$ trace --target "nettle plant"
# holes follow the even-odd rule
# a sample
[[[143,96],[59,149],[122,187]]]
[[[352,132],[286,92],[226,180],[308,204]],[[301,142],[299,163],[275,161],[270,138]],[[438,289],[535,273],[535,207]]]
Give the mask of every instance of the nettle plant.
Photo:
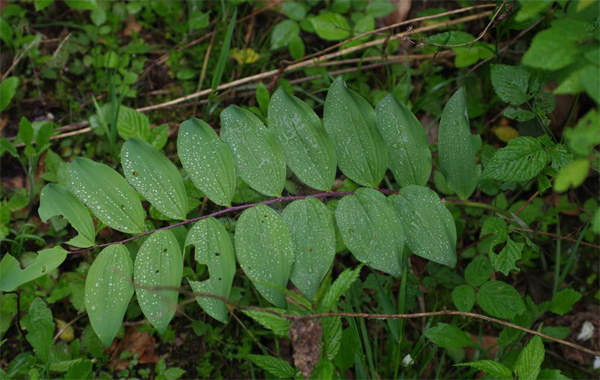
[[[106,165],[84,158],[77,158],[69,165],[69,185],[48,184],[41,193],[40,217],[44,222],[55,216],[65,217],[79,234],[65,244],[85,250],[103,248],[92,263],[85,284],[85,306],[93,329],[104,344],[109,346],[122,325],[123,318],[134,294],[144,315],[160,334],[166,330],[176,311],[179,293],[192,247],[196,262],[207,267],[208,280],[196,281],[194,276],[185,276],[202,310],[222,323],[228,322],[228,301],[238,264],[259,293],[279,312],[298,315],[337,310],[337,300],[357,278],[361,267],[344,271],[331,286],[331,266],[342,243],[360,263],[397,278],[406,275],[408,253],[451,268],[457,264],[457,230],[452,215],[441,198],[427,186],[434,162],[424,130],[410,110],[389,94],[375,108],[338,78],[331,85],[325,102],[323,122],[307,104],[279,88],[268,104],[268,129],[255,114],[232,104],[221,113],[221,138],[210,125],[196,118],[181,123],[177,143],[178,156],[188,177],[203,195],[223,209],[207,215],[186,219],[198,203],[192,201],[178,167],[149,143],[133,137],[124,143],[121,153],[122,175]],[[493,269],[508,274],[526,246],[537,249],[525,234],[508,226],[524,226],[514,214],[490,205],[467,201],[481,183],[497,188],[506,181],[523,181],[554,174],[569,162],[566,152],[546,138],[519,137],[486,158],[485,171],[477,161],[482,140],[470,132],[464,89],[460,88],[449,100],[440,119],[438,149],[439,167],[448,188],[453,190],[464,205],[491,209],[501,216],[487,219],[481,234],[495,236],[488,258],[473,261],[466,269],[467,284],[457,287],[452,296],[457,309],[469,312],[476,304],[490,316],[512,320],[526,311],[525,301],[511,285],[500,281],[489,281]],[[3,291],[9,291],[58,267],[69,253],[59,246],[41,251],[35,261],[23,271],[14,257],[5,254],[1,266]],[[253,190],[270,198],[261,203],[231,206],[240,177]],[[279,335],[286,335],[290,322],[271,314],[255,310],[243,311]],[[316,190],[308,194],[282,197],[289,168],[304,185]],[[324,318],[324,346],[331,361],[338,350],[326,330],[341,330],[341,318]],[[96,232],[106,226],[132,236],[119,242],[96,245]],[[353,191],[332,191],[338,170],[360,187]],[[142,200],[150,202],[150,213],[160,219],[182,221],[156,230],[147,219]],[[378,189],[389,167],[400,189]],[[455,326],[439,324],[439,336],[467,336]],[[231,237],[232,223],[215,217],[242,211]],[[139,238],[145,239],[137,251],[125,242]],[[267,205],[289,202],[281,214]],[[428,330],[428,338],[444,347],[436,332]],[[287,289],[290,280],[301,294]],[[289,306],[286,296],[295,300]],[[184,226],[194,223],[189,232]]]

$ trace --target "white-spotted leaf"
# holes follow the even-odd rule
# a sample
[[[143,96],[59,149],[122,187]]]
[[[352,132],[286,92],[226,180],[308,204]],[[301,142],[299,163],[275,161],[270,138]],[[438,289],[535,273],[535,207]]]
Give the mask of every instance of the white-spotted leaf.
[[[86,158],[77,158],[69,165],[70,181],[70,190],[105,224],[119,231],[133,234],[143,232],[145,213],[138,195],[128,182],[117,172],[104,164],[98,163]]]
[[[293,246],[290,234],[281,216],[275,210],[260,204],[243,212],[236,225],[235,244],[238,261],[247,276],[253,283],[262,296],[274,305],[280,308],[286,308],[287,303],[283,292],[275,287],[286,288],[294,258]]]
[[[360,188],[352,195],[346,196],[340,200],[336,212],[336,218],[343,241],[353,255],[361,262],[396,277],[401,275],[401,260],[404,242],[403,226],[393,208],[388,202],[386,197],[377,190],[366,188]]]
[[[229,296],[236,268],[233,246],[229,234],[219,221],[214,218],[207,218],[196,223],[189,232],[186,239],[185,246],[194,246],[195,261],[208,266],[209,279],[202,281],[189,281],[193,291],[197,293],[211,294],[226,298]],[[226,303],[219,299],[197,296],[196,300],[205,312],[214,318],[224,323],[228,321],[228,315]]]
[[[223,140],[231,147],[237,171],[240,176],[250,187],[267,196],[280,196],[284,188],[286,173],[286,165],[283,152],[272,132],[266,128],[259,118],[250,112],[232,104],[222,112],[220,117],[222,128],[221,132]]]
[[[124,173],[129,183],[159,211],[170,218],[183,220],[187,217],[188,201],[183,181],[175,165],[161,153],[145,141],[135,138],[131,138],[123,145],[121,153],[121,161]]]
[[[295,256],[291,274],[291,280],[303,294],[312,300],[317,292],[322,281],[332,264],[335,256],[335,229],[331,212],[323,203],[315,198],[310,197],[303,200],[294,201],[284,209],[282,216],[291,234]]]
[[[60,185],[56,184],[48,184],[42,189],[40,197],[40,205],[38,212],[41,220],[45,223],[51,218],[59,215],[67,219],[72,226],[79,234],[75,237],[66,242],[66,244],[82,248],[93,246],[95,243],[95,230],[92,218],[85,206],[75,195]]]
[[[229,146],[222,141],[212,127],[200,119],[193,118],[181,123],[177,140],[177,151],[182,164],[195,186],[199,189],[213,202],[222,206],[230,206],[235,192],[236,184],[236,175],[233,155]]]
[[[428,181],[432,168],[432,160],[427,138],[424,130],[420,123],[408,107],[397,101],[394,95],[390,94],[379,102],[376,108],[377,125],[387,145],[388,159],[389,165],[397,182],[402,186],[413,185],[419,185],[424,186]]]
[[[412,185],[402,188],[398,195],[390,197],[390,201],[395,206],[403,226],[407,245],[411,252],[419,256],[443,265],[454,267],[457,261],[456,248],[457,235],[455,223],[449,211],[444,205],[437,194],[432,190],[426,187]]]
[[[176,311],[178,299],[178,292],[175,288],[180,287],[183,269],[183,259],[180,244],[170,230],[162,230],[150,235],[140,248],[135,259],[134,270],[134,279],[137,299],[142,311],[146,317],[159,333],[164,333]]]
[[[134,291],[134,287],[132,279],[133,265],[129,252],[122,244],[110,246],[102,250],[90,267],[85,284],[85,306],[93,329],[104,345],[108,347],[120,329],[123,319]]]
[[[288,95],[284,89],[280,88],[273,96],[269,104],[268,113],[269,127],[274,133],[281,146],[289,167],[296,175],[300,181],[313,188],[325,191],[330,190],[334,182],[336,171],[336,156],[334,146],[327,135],[317,114],[305,103],[296,97]]]
[[[338,77],[331,86],[326,97],[324,112],[324,126],[327,133],[332,140],[335,148],[340,170],[349,178],[360,185],[372,187],[377,187],[382,180],[387,168],[387,155],[384,140],[377,128],[376,115],[370,104],[358,94],[348,89],[342,78]]]
[[[9,254],[4,254],[0,266],[0,291],[6,292],[13,291],[21,285],[34,280],[49,273],[58,267],[65,259],[67,255],[67,251],[59,247],[52,248],[39,251],[38,255],[35,260],[24,269],[21,269],[19,261]]]

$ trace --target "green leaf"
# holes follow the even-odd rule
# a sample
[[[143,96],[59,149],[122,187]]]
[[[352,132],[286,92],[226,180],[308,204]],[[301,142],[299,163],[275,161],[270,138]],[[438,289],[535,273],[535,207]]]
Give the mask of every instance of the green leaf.
[[[475,157],[482,143],[470,131],[467,110],[466,91],[462,86],[450,99],[444,108],[440,123],[438,135],[438,147],[440,166],[441,171],[444,175],[448,186],[453,189],[462,200],[468,199],[477,187],[481,171],[480,166],[476,164]]]
[[[121,152],[121,162],[127,181],[159,211],[170,218],[185,220],[188,208],[188,199],[183,181],[175,165],[161,153],[146,142],[132,137],[123,146]]]
[[[419,256],[443,265],[454,267],[457,261],[456,250],[456,243],[457,239],[455,222],[450,213],[434,191],[426,187],[411,185],[401,189],[398,196],[389,197],[395,207],[404,228],[404,233],[406,237],[406,243],[411,252]]]
[[[557,70],[567,66],[574,62],[578,54],[578,49],[573,39],[557,28],[550,28],[537,33],[533,39],[530,47],[521,60],[523,64],[535,68],[547,70]]]
[[[241,178],[254,189],[265,195],[275,197],[280,196],[283,190],[286,176],[286,167],[285,158],[281,148],[272,132],[266,128],[259,118],[250,112],[232,104],[221,113],[221,132],[223,140],[231,147],[237,171]]]
[[[541,365],[544,359],[545,351],[541,337],[535,335],[527,344],[523,350],[522,350],[517,359],[514,366],[514,370],[519,380],[536,380],[541,369]]]
[[[525,181],[534,178],[545,168],[547,160],[547,155],[538,139],[531,137],[517,137],[509,141],[506,147],[498,149],[487,164],[483,173],[483,178],[490,178],[495,180],[507,182],[516,181]]]
[[[84,379],[88,379],[93,367],[92,361],[87,359],[82,359],[69,366],[64,378],[66,380],[72,379],[75,380]]]
[[[526,310],[525,305],[521,296],[511,285],[500,281],[489,281],[482,285],[477,294],[477,302],[484,312],[494,317],[506,319],[511,319],[520,314]]]
[[[324,11],[317,16],[310,19],[310,20],[315,31],[320,38],[330,41],[336,41],[343,40],[349,37],[351,29],[345,17],[341,14]]]
[[[26,145],[31,145],[34,135],[34,130],[31,123],[27,118],[23,117],[20,120],[19,124],[18,135],[21,141]]]
[[[135,259],[134,270],[134,282],[136,286],[136,293],[138,302],[145,316],[160,334],[165,332],[177,309],[178,291],[171,288],[178,288],[181,284],[183,268],[183,258],[179,243],[171,231],[163,230],[150,235],[140,248]]]
[[[102,342],[106,347],[110,346],[121,326],[130,301],[134,292],[134,286],[132,281],[133,265],[129,252],[123,245],[119,244],[104,248],[93,262],[88,272],[85,284],[85,306],[93,329]]]
[[[127,140],[133,137],[145,140],[150,136],[150,123],[146,115],[126,106],[120,106],[117,121],[117,130],[120,137]]]
[[[514,264],[521,259],[522,251],[525,243],[518,243],[511,239],[508,239],[506,246],[497,254],[490,252],[490,259],[493,266],[496,271],[501,271],[504,275],[508,276],[511,270],[518,270],[518,267]]]
[[[72,9],[77,10],[92,10],[97,8],[98,7],[97,0],[64,0],[67,5]]]
[[[26,338],[33,348],[36,355],[46,363],[50,360],[50,352],[53,345],[53,338],[55,326],[51,311],[46,304],[41,298],[37,297],[32,302],[26,317],[24,318],[23,322],[27,330]]]
[[[272,331],[276,336],[285,338],[289,338],[289,328],[291,323],[288,319],[278,316],[266,311],[250,310],[242,310],[242,312],[253,319],[262,326]],[[271,310],[278,312],[285,312],[285,310],[277,309],[266,309]]]
[[[396,5],[388,0],[376,0],[369,2],[366,8],[366,13],[373,16],[378,18],[385,17],[396,9]]]
[[[424,331],[424,335],[435,344],[443,348],[461,348],[467,346],[475,346],[475,343],[472,341],[470,336],[455,325],[443,323],[438,323],[435,327],[431,327]]]
[[[296,21],[302,21],[306,16],[306,10],[303,3],[292,1],[287,1],[282,4],[282,9],[285,15],[289,18]]]
[[[594,147],[600,143],[600,120],[597,110],[592,109],[580,119],[574,128],[569,128],[564,131],[564,136],[569,146],[574,153],[581,156],[587,156],[593,153]]]
[[[201,282],[195,281],[190,281],[193,291],[197,293],[212,294],[228,299],[236,269],[236,265],[233,246],[229,234],[220,222],[213,218],[207,218],[196,223],[189,232],[184,247],[195,246],[194,256],[197,262],[208,266],[209,279]],[[202,297],[195,298],[204,311],[214,318],[224,323],[228,321],[228,313],[226,303],[218,299]]]
[[[339,351],[341,346],[342,332],[342,322],[340,317],[327,317],[321,319],[322,326],[323,330],[323,347],[326,353],[328,359],[333,360],[337,355]]]
[[[538,380],[571,380],[567,376],[563,375],[560,370],[542,369],[539,373],[537,379]]]
[[[229,207],[235,193],[236,183],[236,175],[233,155],[229,146],[220,139],[214,129],[200,119],[192,118],[182,123],[180,127],[177,142],[178,154],[184,168],[197,188],[201,190],[210,200],[219,205]]]
[[[481,228],[480,237],[483,237],[487,235],[496,235],[504,239],[504,240],[508,238],[508,228],[505,221],[497,217],[490,217],[484,221]]]
[[[485,257],[479,256],[472,260],[467,266],[465,270],[465,279],[467,283],[475,287],[483,285],[490,278],[493,273],[493,268],[489,259]]]
[[[66,242],[66,244],[82,248],[93,246],[95,243],[95,230],[92,218],[83,203],[69,191],[60,185],[54,184],[48,184],[42,189],[40,197],[40,205],[38,212],[41,220],[45,223],[51,218],[59,215],[67,219],[79,235]]]
[[[458,285],[453,291],[451,296],[454,304],[456,308],[460,311],[467,312],[471,311],[475,303],[475,292],[472,286],[466,285]]]
[[[478,360],[480,361],[472,362],[455,364],[455,366],[468,366],[483,371],[494,378],[504,380],[513,380],[514,378],[511,370],[500,362],[489,360]]]
[[[563,289],[554,296],[550,304],[550,310],[554,313],[559,315],[563,315],[570,312],[574,304],[582,298],[582,295],[578,292],[572,289]]]
[[[554,190],[557,192],[564,192],[571,188],[576,188],[583,184],[587,177],[590,167],[590,162],[586,159],[577,159],[561,169],[556,178],[554,184]]]
[[[494,90],[501,100],[514,106],[515,106],[525,103],[530,97],[527,91],[529,80],[529,73],[525,70],[519,67],[500,64],[491,65],[491,80]]]
[[[11,101],[15,94],[17,88],[19,84],[19,78],[11,76],[3,80],[0,84],[0,112],[4,111],[9,105]]]
[[[58,267],[66,259],[67,251],[59,247],[39,251],[38,255],[35,260],[24,269],[21,269],[19,261],[9,254],[4,255],[0,264],[0,291],[13,291],[21,285],[34,280],[49,273]]]
[[[103,164],[95,162],[89,159],[78,157],[69,164],[70,182],[70,190],[105,224],[119,231],[132,234],[141,233],[144,229],[145,212],[137,194],[131,186],[121,175],[111,168]]]
[[[234,11],[224,38],[221,43],[221,49],[218,61],[213,74],[211,85],[213,92],[221,84],[222,76],[226,65],[229,59],[229,54],[231,42],[233,36],[233,32],[236,24],[237,12],[237,7],[234,7]]]
[[[282,214],[283,219],[290,232],[294,249],[294,262],[291,272],[291,280],[302,293],[312,300],[317,292],[323,279],[329,270],[333,262],[335,254],[335,229],[331,211],[320,201],[315,198],[310,197],[303,200],[294,201],[286,207]]]
[[[289,167],[303,183],[316,189],[326,191],[330,190],[333,184],[337,170],[335,148],[326,133],[317,114],[305,103],[296,97],[288,95],[284,88],[279,88],[273,95],[268,108],[269,129],[271,129],[281,146]]]
[[[358,94],[348,89],[342,77],[338,77],[333,83],[329,89],[325,103],[324,114],[324,126],[327,133],[334,143],[340,169],[347,177],[363,186],[377,187],[383,178],[387,167],[387,155],[383,138],[378,130],[375,112],[369,103]]]
[[[294,259],[294,251],[290,234],[281,216],[274,210],[264,205],[260,204],[243,212],[236,225],[235,242],[238,260],[245,273],[263,297],[277,307],[285,308],[287,303],[283,292],[274,287],[286,288]]]
[[[268,113],[268,108],[270,101],[270,93],[269,91],[262,82],[261,82],[257,85],[255,94],[256,100],[263,115],[267,115]]]
[[[432,162],[431,153],[425,131],[410,109],[397,101],[393,94],[389,94],[379,102],[376,108],[377,125],[387,146],[389,166],[393,173],[396,180],[401,186],[414,185],[425,186],[430,176],[432,168]]]
[[[261,368],[273,375],[279,378],[293,378],[296,374],[296,370],[288,363],[282,359],[266,355],[248,355],[252,362]]]
[[[298,23],[294,21],[290,20],[284,20],[276,25],[273,29],[271,34],[270,47],[271,50],[276,50],[288,46],[292,41],[295,37],[299,35],[300,29]],[[284,5],[289,3],[287,1]]]
[[[321,300],[319,310],[326,312],[333,311],[336,307],[340,298],[352,285],[358,278],[363,265],[353,269],[347,268],[342,272],[327,291]]]
[[[507,118],[522,122],[527,121],[534,119],[536,115],[532,112],[521,108],[508,107],[504,110],[503,115]]]
[[[155,149],[160,150],[166,143],[168,139],[169,129],[168,124],[165,124],[158,126],[150,131],[149,141]]]
[[[346,196],[340,200],[336,210],[336,218],[342,239],[350,252],[355,256],[357,260],[368,265],[373,268],[390,274],[395,277],[401,276],[401,260],[404,243],[403,225],[393,207],[382,193],[376,190],[367,188],[360,188],[352,195]]]
[[[34,0],[34,4],[36,12],[44,9],[54,2],[54,0]]]

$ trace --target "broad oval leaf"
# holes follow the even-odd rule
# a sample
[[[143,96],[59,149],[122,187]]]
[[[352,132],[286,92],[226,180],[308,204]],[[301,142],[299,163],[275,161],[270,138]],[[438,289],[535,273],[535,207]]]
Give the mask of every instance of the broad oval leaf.
[[[383,194],[376,190],[367,188],[360,188],[352,195],[346,196],[340,200],[336,212],[336,218],[343,241],[353,255],[360,261],[376,269],[398,277],[401,273],[401,260],[404,243],[403,227],[398,216]]]
[[[105,224],[119,231],[133,234],[142,232],[144,227],[145,212],[137,194],[130,184],[117,172],[104,164],[98,163],[86,158],[77,158],[69,165],[70,181],[70,190]]]
[[[189,232],[186,239],[185,246],[195,246],[195,259],[198,263],[207,265],[210,278],[204,281],[189,281],[194,293],[213,294],[228,299],[236,269],[234,250],[229,234],[220,222],[214,218],[207,218],[196,223]],[[228,314],[226,303],[219,299],[197,296],[196,300],[205,312],[214,318],[224,323],[228,321]]]
[[[457,262],[456,247],[457,236],[455,223],[449,211],[444,205],[437,194],[432,190],[426,187],[412,185],[402,188],[398,195],[389,198],[395,206],[403,226],[406,238],[406,243],[411,252],[421,257],[453,268]]]
[[[511,319],[525,311],[526,307],[521,296],[514,287],[506,283],[499,281],[489,281],[483,284],[477,293],[477,302],[483,311],[494,317],[507,319]]]
[[[448,186],[455,191],[460,198],[464,200],[469,198],[476,189],[481,172],[481,166],[476,164],[475,157],[481,146],[480,138],[471,134],[467,112],[465,88],[461,87],[450,99],[444,108],[440,123],[438,135],[438,147],[440,168],[446,180]]]
[[[296,175],[300,181],[313,188],[325,191],[330,190],[334,182],[337,168],[335,150],[331,141],[325,131],[317,114],[305,103],[296,97],[288,95],[284,89],[280,88],[274,94],[269,104],[268,111],[269,128],[273,131],[282,148],[289,167]]]
[[[331,86],[326,97],[324,112],[324,126],[327,133],[334,143],[340,169],[350,179],[363,186],[377,187],[383,178],[387,167],[387,154],[383,138],[377,128],[376,115],[370,104],[358,94],[348,89],[342,78],[338,77]]]
[[[167,230],[160,230],[149,236],[139,249],[134,263],[134,280],[137,299],[142,311],[146,317],[159,333],[163,334],[176,311],[178,299],[178,290],[170,289],[179,287],[182,279],[183,265],[183,258],[179,243],[171,231]]]
[[[310,197],[305,199],[294,201],[285,208],[282,214],[283,219],[287,226],[292,238],[295,256],[291,272],[291,280],[303,294],[312,300],[317,292],[322,281],[332,264],[335,256],[335,229],[331,212],[323,203],[315,198]]]
[[[410,109],[397,101],[394,95],[390,94],[379,102],[376,108],[377,125],[387,145],[389,167],[392,171],[396,180],[401,186],[414,185],[426,185],[430,176],[432,168],[432,159],[425,131]]]
[[[264,205],[260,204],[243,212],[236,225],[235,244],[238,261],[247,276],[264,298],[279,308],[286,308],[286,300],[283,292],[276,287],[286,288],[294,258],[291,236],[281,216],[274,210]]]
[[[195,186],[199,189],[213,202],[222,206],[230,207],[236,188],[236,174],[233,156],[230,147],[222,141],[212,127],[200,119],[193,118],[181,123],[177,140],[177,151],[182,164]]]
[[[52,217],[60,215],[67,219],[72,226],[79,234],[75,237],[65,243],[73,246],[83,248],[95,245],[95,230],[92,218],[85,206],[75,195],[60,185],[56,184],[48,184],[42,189],[40,197],[40,205],[38,212],[41,220],[45,223]]]
[[[131,138],[123,145],[121,153],[121,161],[124,173],[129,183],[159,211],[166,216],[175,219],[185,220],[188,208],[187,196],[183,181],[175,165],[161,153],[145,141],[135,138]]]
[[[276,197],[281,195],[284,187],[286,174],[286,164],[282,150],[272,132],[266,128],[259,118],[250,112],[232,104],[221,113],[222,135],[223,140],[231,147],[238,174],[251,187],[264,195]]]
[[[21,285],[34,280],[49,273],[58,267],[66,259],[67,251],[59,247],[52,248],[39,251],[38,255],[34,261],[24,269],[21,269],[19,261],[9,254],[4,255],[0,264],[0,291],[13,291]]]
[[[120,328],[134,290],[134,286],[132,281],[133,265],[129,252],[122,244],[108,246],[100,252],[91,265],[85,283],[85,306],[93,329],[104,345],[109,347]]]

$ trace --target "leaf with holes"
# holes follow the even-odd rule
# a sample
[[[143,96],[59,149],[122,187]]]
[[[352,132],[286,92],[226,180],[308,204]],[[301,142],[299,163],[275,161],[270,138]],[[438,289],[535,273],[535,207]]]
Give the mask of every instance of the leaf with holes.
[[[223,140],[231,147],[238,174],[251,187],[264,195],[276,197],[281,195],[284,187],[286,172],[286,164],[283,152],[272,132],[266,128],[259,118],[250,112],[232,104],[221,113],[222,135]]]
[[[304,184],[316,189],[326,191],[331,189],[336,175],[336,159],[335,148],[326,133],[317,114],[305,103],[296,97],[288,95],[284,89],[280,88],[273,96],[269,104],[268,113],[269,127],[274,133],[282,148],[289,167]]]
[[[352,195],[346,196],[340,200],[336,212],[336,218],[342,239],[352,254],[360,261],[376,269],[390,274],[396,277],[401,274],[401,260],[404,243],[404,237],[402,223],[384,195],[377,190],[366,188],[360,188]]]
[[[324,126],[327,133],[332,140],[335,147],[339,167],[342,172],[352,180],[363,186],[376,187],[382,180],[387,168],[387,155],[384,141],[377,127],[376,115],[370,104],[357,93],[348,89],[343,79],[339,76],[331,86],[326,97],[324,112]]]
[[[487,164],[483,173],[483,178],[489,178],[504,182],[515,181],[525,181],[534,178],[545,168],[548,157],[541,143],[538,139],[531,137],[519,137],[510,140],[507,146],[496,151],[495,153]]]
[[[38,212],[41,220],[45,223],[51,218],[55,216],[61,216],[68,220],[73,227],[79,234],[75,237],[66,242],[66,244],[82,248],[93,246],[95,243],[95,230],[92,218],[90,214],[82,202],[73,194],[62,186],[57,184],[48,184],[42,189],[40,197],[40,205]]]
[[[28,265],[25,269],[21,269],[19,261],[9,254],[4,255],[0,264],[0,291],[13,291],[21,285],[34,280],[49,273],[58,267],[65,259],[67,255],[67,251],[59,247],[39,251],[38,255],[33,262]]]
[[[229,296],[236,268],[233,246],[229,234],[220,222],[214,218],[207,218],[196,223],[188,233],[185,243],[185,247],[191,246],[195,247],[194,255],[197,262],[208,266],[209,279],[202,281],[189,281],[194,293],[199,293],[216,295],[227,299]],[[219,299],[197,296],[196,300],[205,312],[214,318],[224,323],[228,320],[227,304]]]
[[[137,194],[130,184],[117,172],[104,164],[98,163],[86,158],[77,158],[69,165],[70,181],[70,190],[105,224],[119,231],[133,234],[142,232],[144,228],[145,211]]]
[[[238,260],[245,273],[263,297],[276,306],[282,308],[287,307],[284,293],[275,287],[286,288],[294,259],[294,252],[290,234],[281,216],[274,210],[264,205],[259,204],[243,212],[236,225],[235,244]]]
[[[128,250],[122,245],[118,244],[103,249],[93,262],[88,272],[85,284],[85,305],[93,330],[107,348],[110,345],[120,328],[129,304],[134,292],[134,288],[132,280],[133,264]]]
[[[402,186],[413,185],[426,185],[432,171],[432,159],[425,131],[410,109],[397,101],[394,95],[390,94],[379,102],[376,108],[377,125],[387,145],[388,159],[389,165],[397,182]]]
[[[159,211],[163,214],[174,219],[185,220],[188,207],[188,200],[183,181],[176,166],[161,153],[146,142],[132,137],[123,145],[121,153],[121,161],[124,173],[129,183]]]
[[[519,243],[509,238],[505,247],[497,254],[490,250],[490,260],[496,271],[499,271],[508,276],[511,270],[518,270],[518,267],[514,264],[521,259],[522,251],[524,247],[524,243]]]
[[[451,214],[434,191],[426,187],[412,185],[402,188],[398,195],[389,198],[394,205],[404,228],[406,243],[411,252],[426,259],[451,267],[455,266],[457,261],[456,248],[457,236],[455,223]]]
[[[289,230],[292,238],[295,255],[294,263],[291,272],[291,280],[303,294],[312,300],[317,292],[322,281],[332,264],[335,256],[335,229],[331,212],[323,203],[315,198],[310,197],[303,200],[297,200],[287,206],[281,215]]]
[[[137,299],[142,311],[146,317],[159,333],[164,333],[177,308],[178,296],[178,290],[171,288],[178,288],[181,283],[183,268],[183,261],[181,249],[179,243],[172,232],[168,230],[162,230],[150,235],[140,248],[135,259],[134,272],[134,277]]]
[[[229,207],[234,196],[236,185],[236,175],[233,155],[229,146],[222,141],[212,127],[200,119],[193,118],[181,123],[177,140],[177,151],[182,164],[195,186],[203,192],[210,200],[219,205]]]

